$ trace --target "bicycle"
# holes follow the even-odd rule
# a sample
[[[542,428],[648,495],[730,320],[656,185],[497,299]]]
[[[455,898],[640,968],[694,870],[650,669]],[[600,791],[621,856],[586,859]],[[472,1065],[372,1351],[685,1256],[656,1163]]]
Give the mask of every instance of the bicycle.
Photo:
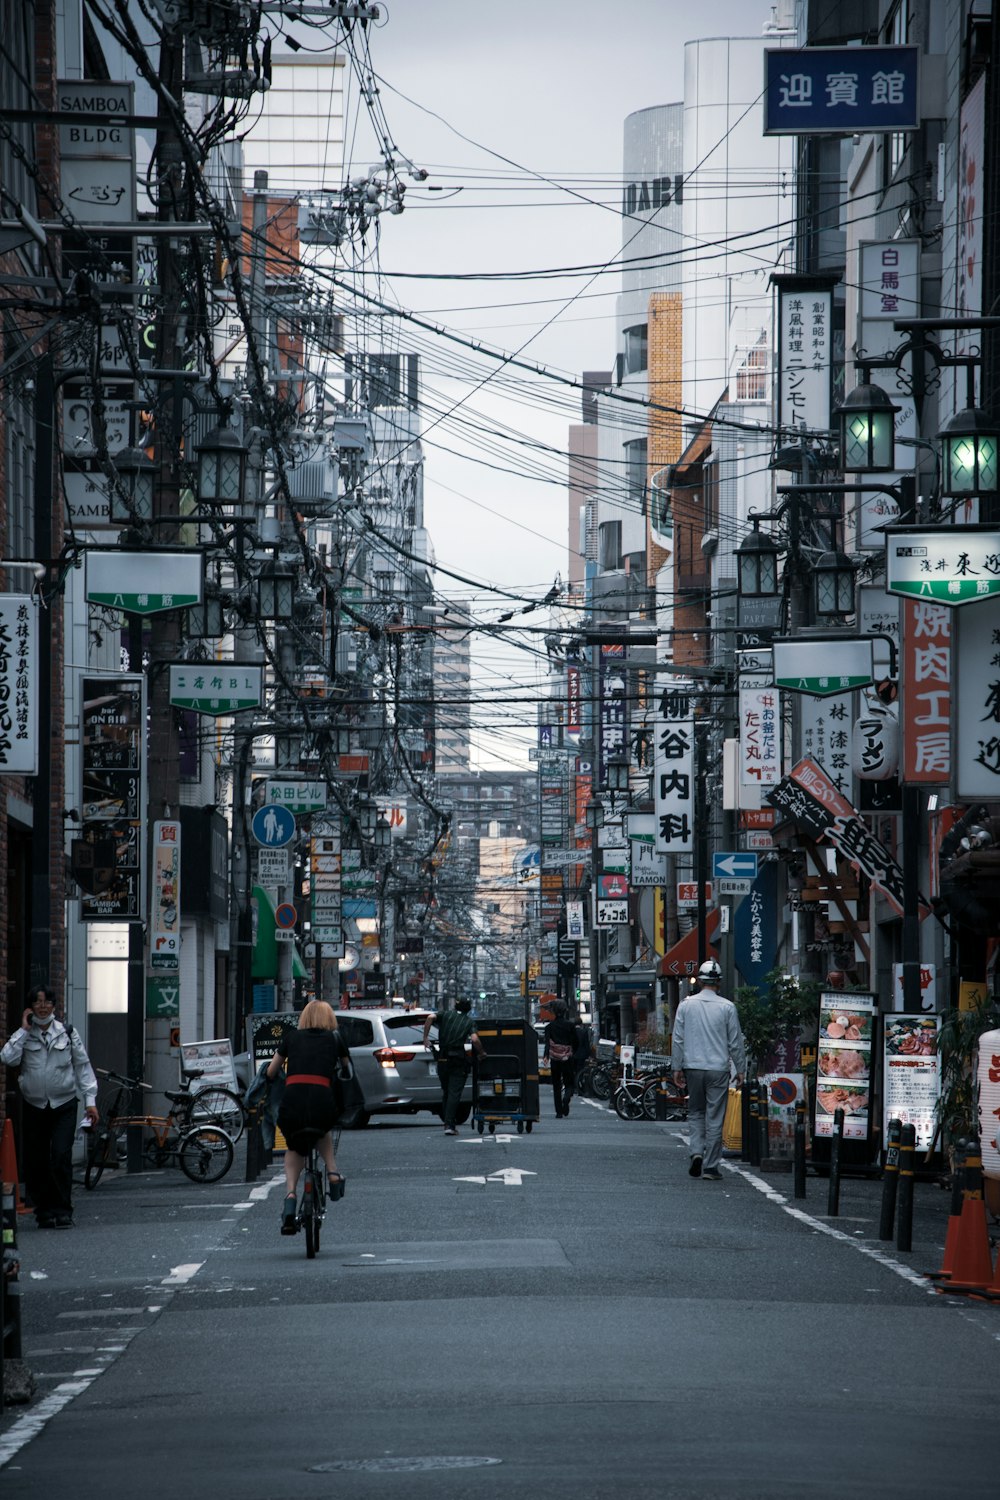
[[[609,1099],[613,1091],[616,1065],[612,1062],[601,1060],[596,1060],[584,1064],[577,1074],[576,1089],[578,1093],[591,1096],[603,1100]]]
[[[184,1117],[175,1109],[180,1124],[187,1128],[198,1125],[220,1126],[235,1145],[243,1135],[247,1120],[247,1111],[239,1095],[224,1085],[210,1084],[196,1092],[193,1088],[195,1081],[204,1076],[204,1070],[183,1070],[181,1091],[168,1093],[164,1096],[187,1113]]]
[[[217,1124],[189,1125],[190,1106],[196,1098],[189,1093],[168,1094],[173,1106],[165,1116],[136,1112],[132,1107],[133,1094],[138,1088],[152,1093],[151,1086],[108,1070],[96,1069],[97,1073],[118,1087],[111,1102],[101,1109],[99,1123],[90,1130],[83,1183],[88,1190],[96,1188],[105,1170],[118,1168],[127,1157],[127,1131],[130,1126],[140,1126],[148,1131],[143,1147],[147,1162],[155,1168],[176,1163],[191,1181],[212,1184],[222,1179],[231,1168],[234,1152],[232,1140]]]
[[[676,1120],[686,1118],[686,1095],[678,1088],[669,1074],[654,1073],[636,1075],[622,1080],[615,1091],[612,1102],[619,1117],[628,1121],[642,1119],[655,1120],[657,1097],[664,1090],[667,1095],[668,1118]]]
[[[296,1226],[304,1231],[307,1258],[314,1259],[319,1249],[321,1228],[325,1215],[327,1200],[334,1201],[344,1196],[344,1182],[341,1176],[332,1184],[329,1180],[326,1164],[315,1141],[307,1154],[297,1189]],[[339,1143],[340,1130],[335,1130],[334,1135],[334,1151]]]

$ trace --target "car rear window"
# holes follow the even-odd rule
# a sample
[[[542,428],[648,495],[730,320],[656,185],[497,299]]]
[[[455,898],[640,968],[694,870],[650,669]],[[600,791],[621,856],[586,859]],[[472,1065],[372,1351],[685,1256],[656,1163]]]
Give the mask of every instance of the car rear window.
[[[395,1017],[384,1017],[383,1023],[388,1043],[395,1047],[422,1045],[423,1039],[424,1016],[416,1018],[411,1014]]]
[[[371,1020],[356,1016],[339,1015],[338,1020],[338,1028],[341,1036],[348,1048],[370,1045],[374,1040],[374,1032]]]

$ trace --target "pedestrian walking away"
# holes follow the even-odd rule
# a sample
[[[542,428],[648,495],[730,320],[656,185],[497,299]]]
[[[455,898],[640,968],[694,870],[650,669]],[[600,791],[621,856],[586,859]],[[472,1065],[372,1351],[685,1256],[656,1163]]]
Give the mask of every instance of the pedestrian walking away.
[[[314,1000],[305,1005],[299,1016],[298,1030],[286,1033],[269,1061],[266,1073],[273,1080],[287,1063],[285,1086],[276,1122],[286,1142],[284,1162],[286,1193],[282,1212],[281,1233],[296,1233],[296,1190],[305,1159],[315,1143],[324,1159],[331,1184],[339,1189],[344,1181],[338,1170],[332,1133],[343,1111],[341,1081],[350,1077],[350,1052],[338,1031],[336,1014],[326,1001]]]
[[[722,1134],[732,1067],[735,1071],[737,1087],[742,1083],[746,1069],[745,1049],[735,1005],[717,992],[723,974],[716,960],[707,960],[698,970],[699,992],[682,1000],[675,1016],[672,1038],[672,1054],[675,1082],[688,1093],[690,1175],[709,1181],[721,1181]]]
[[[543,1059],[549,1064],[556,1118],[563,1118],[568,1116],[576,1078],[576,1054],[580,1046],[579,1028],[576,1023],[568,1018],[566,1002],[557,1001],[552,1004],[553,1019],[545,1026]]]
[[[97,1081],[82,1040],[74,1027],[56,1018],[56,998],[52,989],[40,985],[29,992],[21,1024],[0,1051],[0,1060],[9,1067],[20,1065],[19,1087],[22,1098],[22,1159],[26,1190],[39,1227],[64,1229],[72,1226],[72,1150],[81,1100],[90,1125],[97,1124]]]
[[[482,1060],[487,1056],[486,1051],[476,1031],[469,999],[457,1000],[453,1010],[443,1010],[428,1016],[424,1023],[423,1044],[428,1047],[431,1027],[437,1024],[437,1071],[442,1090],[442,1113],[445,1135],[458,1135],[457,1115],[470,1068],[470,1062],[465,1046],[469,1042]]]

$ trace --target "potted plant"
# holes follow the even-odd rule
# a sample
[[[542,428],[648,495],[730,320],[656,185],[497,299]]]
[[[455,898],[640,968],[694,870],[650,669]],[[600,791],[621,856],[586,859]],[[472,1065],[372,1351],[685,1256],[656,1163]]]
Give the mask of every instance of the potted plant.
[[[735,1003],[748,1054],[748,1077],[761,1070],[766,1059],[779,1043],[791,1039],[803,1024],[816,1018],[820,986],[815,980],[797,979],[781,969],[775,968],[766,975],[763,987],[745,985],[737,990]]]
[[[977,1128],[975,1067],[979,1036],[1000,1026],[1000,1000],[986,996],[967,1010],[954,1009],[946,1013],[942,1019],[939,1041],[941,1064],[941,1091],[936,1110],[937,1126],[943,1148],[953,1162],[954,1144],[960,1139],[975,1136]]]

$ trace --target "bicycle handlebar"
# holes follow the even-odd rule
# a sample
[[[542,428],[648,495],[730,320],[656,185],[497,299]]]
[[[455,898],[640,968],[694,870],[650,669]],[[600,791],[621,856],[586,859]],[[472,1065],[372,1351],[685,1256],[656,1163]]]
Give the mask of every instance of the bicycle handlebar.
[[[110,1080],[129,1088],[139,1088],[150,1092],[154,1091],[152,1086],[140,1080],[130,1079],[113,1071],[95,1067],[94,1072]]]

